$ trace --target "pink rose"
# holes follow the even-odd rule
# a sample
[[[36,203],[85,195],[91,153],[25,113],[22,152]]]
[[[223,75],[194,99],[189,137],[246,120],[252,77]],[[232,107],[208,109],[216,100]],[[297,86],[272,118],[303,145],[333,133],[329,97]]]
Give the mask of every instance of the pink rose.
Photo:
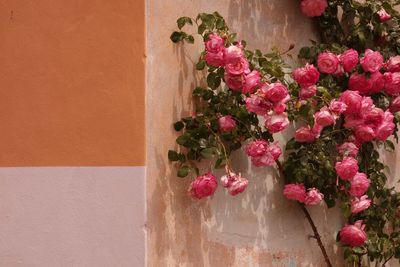
[[[371,84],[371,88],[369,93],[378,93],[382,91],[384,89],[385,85],[385,80],[384,75],[379,72],[374,72],[376,73],[372,73],[370,78],[369,80]]]
[[[281,148],[276,144],[278,143],[274,143],[272,144],[268,147],[267,152],[271,154],[274,159],[275,162],[280,156],[281,156],[282,152]]]
[[[332,74],[336,72],[338,70],[339,62],[338,56],[330,52],[324,52],[320,54],[319,55],[317,61],[318,69],[323,73]]]
[[[324,127],[331,125],[335,123],[335,118],[332,114],[327,107],[323,107],[320,111],[315,113],[314,116],[315,123]]]
[[[352,129],[362,125],[364,124],[364,120],[361,114],[357,113],[356,114],[352,114],[348,115],[345,116],[345,122],[344,127],[348,129]]]
[[[344,69],[344,71],[349,72],[350,72],[357,66],[359,59],[359,55],[357,51],[353,49],[348,49],[341,55],[339,57],[340,60]]]
[[[280,132],[287,128],[289,125],[289,121],[288,116],[286,113],[282,113],[280,114],[274,114],[266,116],[265,126],[268,130],[271,133],[275,133]]]
[[[359,149],[354,143],[350,142],[346,142],[341,145],[337,147],[337,152],[341,154],[342,156],[355,157],[358,155]]]
[[[224,46],[225,42],[223,38],[221,37],[216,33],[211,33],[208,37],[208,39],[205,43],[205,48],[207,52],[216,54],[222,51],[223,52],[225,47]]]
[[[265,115],[273,108],[273,104],[262,97],[254,94],[249,97],[246,98],[246,109],[250,112],[256,113],[258,115]]]
[[[299,94],[299,98],[302,100],[305,100],[310,98],[316,95],[317,91],[317,89],[316,85],[310,85],[312,86],[302,87]]]
[[[315,65],[309,64],[307,63],[304,67],[294,70],[293,75],[294,80],[303,87],[307,87],[313,85],[315,85],[319,79],[320,75],[319,71],[313,66]]]
[[[311,188],[310,190],[309,188],[304,202],[307,205],[316,205],[320,204],[324,197],[316,188]]]
[[[235,177],[234,177],[230,174],[226,174],[224,175],[220,178],[221,182],[221,185],[226,188],[228,188],[235,179]]]
[[[387,13],[385,9],[382,8],[382,9],[377,12],[378,16],[379,14],[380,22],[382,22],[382,23],[387,21],[391,19],[391,15]]]
[[[301,5],[301,10],[303,14],[309,17],[316,17],[321,16],[324,12],[328,5],[327,0],[302,0]]]
[[[229,75],[233,75],[231,76],[246,74],[250,72],[249,67],[248,60],[242,57],[237,60],[232,62],[225,65],[225,72]]]
[[[216,53],[206,52],[205,59],[208,65],[215,67],[219,67],[224,65],[224,55],[223,51],[221,51]]]
[[[396,112],[400,111],[400,96],[399,96],[395,98],[392,102],[390,106],[390,110],[392,113],[396,113]]]
[[[340,238],[341,242],[352,247],[355,247],[363,245],[367,239],[367,236],[364,230],[365,229],[365,225],[363,225],[361,220],[358,221],[353,224],[355,225],[345,225],[340,232]]]
[[[227,48],[225,48],[224,54],[224,58],[225,64],[235,63],[236,62],[243,58],[244,58],[243,46],[240,43],[236,45],[232,45]]]
[[[299,202],[304,203],[307,195],[306,192],[306,190],[303,184],[288,184],[284,186],[283,194],[287,199],[299,201]]]
[[[383,116],[383,120],[382,121],[377,127],[375,130],[376,139],[381,141],[385,141],[389,136],[393,134],[395,127],[395,125],[393,121],[394,117],[392,113],[390,111],[386,111]]]
[[[318,137],[319,138],[322,131],[324,127],[323,126],[318,124],[314,124],[313,129],[312,127],[312,132],[317,140]]]
[[[350,182],[351,182],[350,191],[349,191],[352,196],[356,197],[360,197],[365,194],[368,189],[370,185],[370,180],[368,179],[366,174],[362,173],[357,173]]]
[[[387,94],[392,96],[399,95],[400,91],[400,72],[395,72],[393,73],[387,72],[384,74],[385,82],[385,87],[384,89]]]
[[[372,85],[371,80],[367,79],[365,74],[353,73],[350,77],[348,87],[349,85],[349,89],[353,91],[358,91],[362,94],[367,94],[371,91]]]
[[[244,75],[231,75],[227,73],[225,73],[224,78],[226,84],[227,84],[229,88],[235,91],[240,91],[243,86],[244,82],[245,82]]]
[[[273,109],[275,113],[279,114],[283,113],[286,109],[287,105],[286,104],[290,99],[290,95],[288,94],[284,99],[279,102],[274,103]]]
[[[374,126],[379,124],[383,121],[384,115],[384,111],[381,109],[374,106],[374,107],[369,110],[365,112],[364,117],[366,125],[367,124],[371,124]]]
[[[367,125],[359,125],[361,126],[357,126],[355,130],[355,134],[356,138],[364,142],[368,142],[373,140],[376,137],[373,128]]]
[[[279,158],[282,153],[282,151],[278,145],[274,144],[270,144],[267,148],[264,154],[257,156],[252,157],[252,162],[256,167],[271,166],[275,163],[275,161]]]
[[[347,107],[348,106],[344,103],[340,101],[336,100],[332,100],[329,107],[330,111],[331,111],[337,114],[341,114],[346,111]]]
[[[223,116],[218,119],[219,127],[221,131],[225,132],[229,132],[236,128],[236,121],[229,115],[225,115],[227,116]]]
[[[360,61],[361,65],[364,70],[364,71],[373,73],[378,71],[382,68],[384,60],[384,59],[380,52],[367,49],[364,55],[364,57],[362,57]]]
[[[260,73],[256,70],[253,70],[253,71],[245,76],[245,79],[242,91],[242,93],[246,94],[249,93],[254,93],[261,83],[261,77]]]
[[[252,157],[256,157],[264,155],[267,151],[269,144],[267,141],[263,140],[256,140],[250,143],[245,147],[245,151],[248,156]]]
[[[353,158],[349,157],[345,157],[341,162],[336,162],[335,169],[340,178],[344,180],[349,180],[353,178],[357,173],[359,168],[357,160]]]
[[[352,91],[348,90],[344,92],[343,92],[339,99],[339,100],[347,105],[347,108],[344,114],[358,113],[360,111],[361,107],[361,103],[363,99],[361,95],[356,91]]]
[[[315,141],[316,139],[316,135],[309,126],[302,126],[304,127],[300,127],[295,133],[295,140],[300,143],[311,143]]]
[[[217,181],[215,176],[211,173],[208,173],[201,176],[199,176],[191,183],[189,191],[193,197],[200,199],[206,197],[213,195],[216,190],[217,186]]]
[[[400,57],[398,54],[397,56],[391,57],[387,62],[385,68],[386,66],[387,71],[392,72],[399,72],[400,70]]]
[[[281,101],[285,99],[289,95],[288,90],[282,83],[278,82],[267,85],[268,84],[266,84],[262,86],[260,90],[264,93],[267,99],[272,102],[276,103]]]
[[[369,200],[367,195],[364,195],[359,198],[356,198],[351,201],[351,212],[355,214],[365,210],[369,208],[371,204],[371,200],[370,199]]]
[[[243,192],[244,192],[248,185],[248,180],[244,178],[241,177],[239,173],[239,177],[232,182],[228,188],[229,193],[233,196],[234,196]]]

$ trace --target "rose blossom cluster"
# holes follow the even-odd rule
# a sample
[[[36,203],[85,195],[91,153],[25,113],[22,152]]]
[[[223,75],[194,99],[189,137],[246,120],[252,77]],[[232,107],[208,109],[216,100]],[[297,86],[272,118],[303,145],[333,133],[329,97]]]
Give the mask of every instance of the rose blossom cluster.
[[[287,184],[284,188],[283,193],[285,197],[291,200],[295,200],[301,203],[303,203],[307,205],[316,205],[321,203],[324,197],[322,193],[320,193],[318,189],[314,188],[309,188],[307,191],[304,185],[305,184]]]

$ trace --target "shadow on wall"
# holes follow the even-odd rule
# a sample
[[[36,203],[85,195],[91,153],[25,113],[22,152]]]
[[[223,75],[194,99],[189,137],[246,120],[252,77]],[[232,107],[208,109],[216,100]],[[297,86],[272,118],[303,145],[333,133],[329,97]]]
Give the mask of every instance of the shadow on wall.
[[[165,141],[165,135],[170,136],[174,131],[171,126],[166,127],[171,133],[160,131],[156,124],[170,125],[183,116],[189,116],[192,109],[192,99],[189,90],[204,83],[204,74],[195,70],[194,65],[197,60],[202,43],[198,43],[194,46],[186,45],[173,45],[174,60],[167,64],[174,64],[168,67],[179,69],[179,75],[169,78],[176,81],[177,88],[172,88],[174,98],[167,110],[173,114],[171,121],[159,121],[154,123],[149,130],[154,132],[154,145],[148,149],[151,162],[147,166],[156,166],[157,177],[148,177],[154,181],[154,187],[149,198],[149,230],[151,255],[155,257],[149,260],[150,266],[310,266],[324,266],[320,252],[314,240],[309,240],[308,235],[312,232],[296,203],[287,201],[282,196],[282,182],[273,168],[254,168],[242,151],[236,152],[233,157],[235,171],[240,172],[250,181],[248,189],[243,194],[232,198],[220,185],[213,199],[196,201],[190,198],[187,193],[191,179],[182,179],[175,177],[176,170],[167,160],[167,150],[173,146],[176,135]],[[285,49],[295,41],[298,49],[308,43],[312,29],[311,21],[301,15],[293,0],[231,0],[227,2],[227,14],[221,11],[233,31],[238,33],[238,38],[249,40],[250,48],[258,48],[265,51],[275,46]],[[317,223],[335,266],[340,266],[340,255],[335,244],[335,232],[341,225],[340,221],[331,223],[330,216],[339,217],[336,210],[325,211],[323,207],[314,207],[311,212]],[[285,136],[278,136],[278,140],[287,140],[292,133],[288,130]],[[203,1],[208,12],[211,5]],[[163,142],[166,146],[157,146],[158,141]],[[188,14],[184,11],[174,18]],[[166,40],[170,32],[161,37]],[[217,172],[219,178],[223,173]],[[193,12],[204,11],[200,9]]]

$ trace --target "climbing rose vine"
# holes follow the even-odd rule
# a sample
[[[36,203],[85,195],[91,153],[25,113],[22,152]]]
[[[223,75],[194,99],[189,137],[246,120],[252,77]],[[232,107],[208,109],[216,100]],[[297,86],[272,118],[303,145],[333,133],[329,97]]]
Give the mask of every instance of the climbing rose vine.
[[[252,177],[242,177],[229,158],[234,151],[241,150],[247,155],[255,167],[276,167],[285,184],[282,194],[289,200],[297,202],[309,221],[328,267],[332,266],[316,226],[307,210],[307,206],[326,204],[328,208],[339,207],[346,222],[337,234],[337,240],[343,247],[346,264],[362,266],[370,262],[383,266],[391,259],[400,259],[400,194],[387,182],[387,167],[380,161],[380,153],[389,153],[394,150],[397,139],[400,105],[400,17],[395,8],[397,1],[301,0],[300,9],[303,14],[316,20],[321,34],[318,42],[312,41],[310,46],[301,48],[299,55],[300,66],[292,70],[283,60],[294,45],[282,52],[276,49],[265,54],[258,50],[250,51],[245,41],[236,39],[236,34],[232,33],[219,13],[201,13],[196,18],[182,17],[177,20],[179,31],[172,32],[171,39],[175,43],[185,41],[192,44],[196,38],[181,29],[185,26],[195,24],[204,44],[204,48],[195,67],[205,75],[204,86],[194,88],[192,92],[195,103],[195,109],[191,116],[185,117],[174,123],[174,129],[180,133],[176,141],[180,149],[168,151],[168,159],[177,163],[177,177],[194,176],[189,189],[190,196],[200,199],[212,196],[221,185],[232,196],[244,193]],[[285,131],[292,123],[296,128],[293,138],[285,143],[278,143],[274,138],[275,134]],[[205,160],[214,163],[206,173],[200,171],[198,163]],[[224,168],[225,174],[217,178],[212,169]]]

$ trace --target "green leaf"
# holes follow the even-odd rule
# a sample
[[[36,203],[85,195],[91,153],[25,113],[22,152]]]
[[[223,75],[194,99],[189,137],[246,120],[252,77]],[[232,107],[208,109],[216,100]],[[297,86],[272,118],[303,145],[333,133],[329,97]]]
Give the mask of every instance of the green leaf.
[[[184,165],[180,167],[177,172],[177,176],[183,178],[185,177],[190,173],[191,169],[189,166],[185,165]]]
[[[206,61],[203,59],[199,61],[196,65],[196,69],[198,70],[202,70],[204,69],[206,65]]]
[[[187,35],[185,38],[185,39],[188,43],[193,44],[194,42],[194,37],[191,35]]]
[[[174,129],[177,131],[181,131],[184,127],[184,123],[181,121],[177,121],[179,122],[174,123]]]
[[[185,133],[186,134],[184,134],[180,136],[176,139],[177,144],[182,145],[182,146],[186,144],[190,139],[190,136],[189,135]]]
[[[221,83],[221,78],[215,73],[210,73],[207,77],[207,82],[208,86],[212,89],[216,89]]]
[[[203,149],[200,153],[204,158],[209,159],[213,158],[216,153],[216,148],[207,148]]]
[[[168,153],[168,159],[171,161],[178,161],[179,159],[179,153],[177,153],[177,152],[173,150],[169,150]]]
[[[392,141],[388,140],[387,139],[384,143],[384,146],[386,150],[391,152],[395,151],[395,146]]]
[[[180,17],[177,21],[178,28],[181,29],[187,24],[193,25],[192,20],[191,18],[187,17]]]
[[[174,31],[171,35],[170,38],[172,42],[177,43],[180,41],[182,41],[187,35],[186,33],[181,31],[181,32]]]

